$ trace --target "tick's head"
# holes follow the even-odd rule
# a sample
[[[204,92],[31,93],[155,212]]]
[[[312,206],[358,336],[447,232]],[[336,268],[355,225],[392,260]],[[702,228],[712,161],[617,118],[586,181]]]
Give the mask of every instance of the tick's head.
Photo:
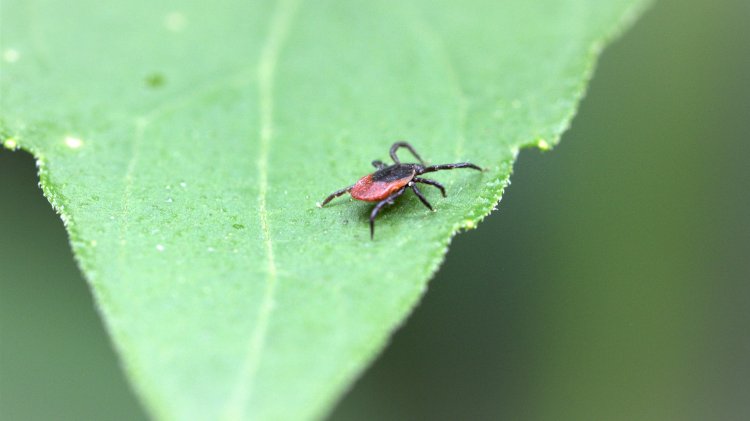
[[[413,163],[411,164],[401,164],[403,165],[407,165],[411,167],[414,170],[415,174],[415,175],[419,175],[425,172],[425,168],[424,166],[420,164]]]

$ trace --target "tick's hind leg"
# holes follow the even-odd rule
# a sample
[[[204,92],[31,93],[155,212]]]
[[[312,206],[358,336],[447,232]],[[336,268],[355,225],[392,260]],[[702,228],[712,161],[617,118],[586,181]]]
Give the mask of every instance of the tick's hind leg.
[[[411,183],[410,182],[410,186],[416,195],[425,206],[432,211],[434,211],[433,207],[431,205],[427,200],[422,194],[415,184]]]
[[[329,195],[324,201],[319,204],[318,203],[318,207],[323,207],[333,199],[351,191],[351,190],[354,186],[353,185],[346,188],[337,191]]]
[[[442,184],[434,180],[416,177],[412,179],[414,182],[426,184],[433,186],[437,188],[441,191],[443,197],[446,197],[446,193],[445,188]]]
[[[435,165],[429,166],[424,168],[423,173],[433,172],[441,170],[446,170],[464,168],[469,168],[481,171],[483,171],[482,168],[474,164],[466,162],[461,163],[445,164]]]
[[[373,209],[372,209],[370,217],[370,221],[371,239],[375,238],[374,237],[374,223],[375,219],[382,207],[383,207],[387,204],[394,204],[393,200],[403,194],[406,188],[407,187],[403,187],[397,191],[387,198],[377,203]]]

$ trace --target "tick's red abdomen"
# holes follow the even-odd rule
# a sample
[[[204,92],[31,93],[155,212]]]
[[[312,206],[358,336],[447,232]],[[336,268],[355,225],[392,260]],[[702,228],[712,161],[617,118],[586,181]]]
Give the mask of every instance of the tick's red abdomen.
[[[410,180],[409,178],[401,179],[391,182],[373,181],[371,174],[359,179],[350,192],[353,198],[358,200],[371,202],[383,200],[407,184]]]
[[[412,168],[405,166],[392,166],[360,178],[353,187],[350,193],[353,198],[359,200],[373,202],[383,200],[408,184],[413,179],[415,172]]]

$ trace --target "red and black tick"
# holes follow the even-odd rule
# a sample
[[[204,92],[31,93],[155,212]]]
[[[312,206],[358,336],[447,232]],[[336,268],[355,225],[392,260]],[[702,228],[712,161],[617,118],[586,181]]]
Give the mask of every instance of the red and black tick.
[[[328,196],[319,206],[324,206],[333,199],[349,192],[354,199],[369,202],[378,202],[372,210],[370,216],[370,224],[371,238],[374,238],[374,222],[377,215],[384,206],[393,204],[395,199],[403,194],[407,188],[412,189],[415,194],[426,207],[433,211],[433,208],[417,187],[416,183],[431,185],[439,189],[445,198],[446,192],[443,185],[434,180],[418,177],[423,174],[443,170],[462,168],[469,168],[482,171],[481,167],[468,162],[434,165],[427,166],[412,146],[406,142],[395,142],[390,149],[390,156],[395,164],[388,166],[378,159],[371,163],[378,171],[361,178],[353,185],[335,192]],[[420,163],[401,163],[396,152],[401,147],[407,148]]]

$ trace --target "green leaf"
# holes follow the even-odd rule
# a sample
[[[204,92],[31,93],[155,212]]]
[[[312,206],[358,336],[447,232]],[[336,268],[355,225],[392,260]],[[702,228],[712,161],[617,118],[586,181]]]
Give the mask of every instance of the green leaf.
[[[520,147],[551,148],[569,124],[602,45],[635,17],[645,2],[637,0],[453,1],[185,1],[170,6],[142,0],[117,3],[81,0],[66,2],[8,0],[2,4],[2,115],[0,134],[6,147],[22,146],[37,157],[43,191],[65,222],[74,252],[91,287],[128,374],[149,411],[158,419],[304,419],[321,417],[374,356],[416,304],[444,256],[450,239],[460,228],[472,228],[497,205]],[[315,203],[373,170],[369,161],[386,158],[391,142],[407,138],[430,163],[470,161],[489,169],[482,173],[466,169],[434,174],[447,187],[447,199],[428,186],[422,189],[438,212],[428,212],[410,192],[378,218],[375,240],[369,240],[369,204],[340,198],[320,210]]]

